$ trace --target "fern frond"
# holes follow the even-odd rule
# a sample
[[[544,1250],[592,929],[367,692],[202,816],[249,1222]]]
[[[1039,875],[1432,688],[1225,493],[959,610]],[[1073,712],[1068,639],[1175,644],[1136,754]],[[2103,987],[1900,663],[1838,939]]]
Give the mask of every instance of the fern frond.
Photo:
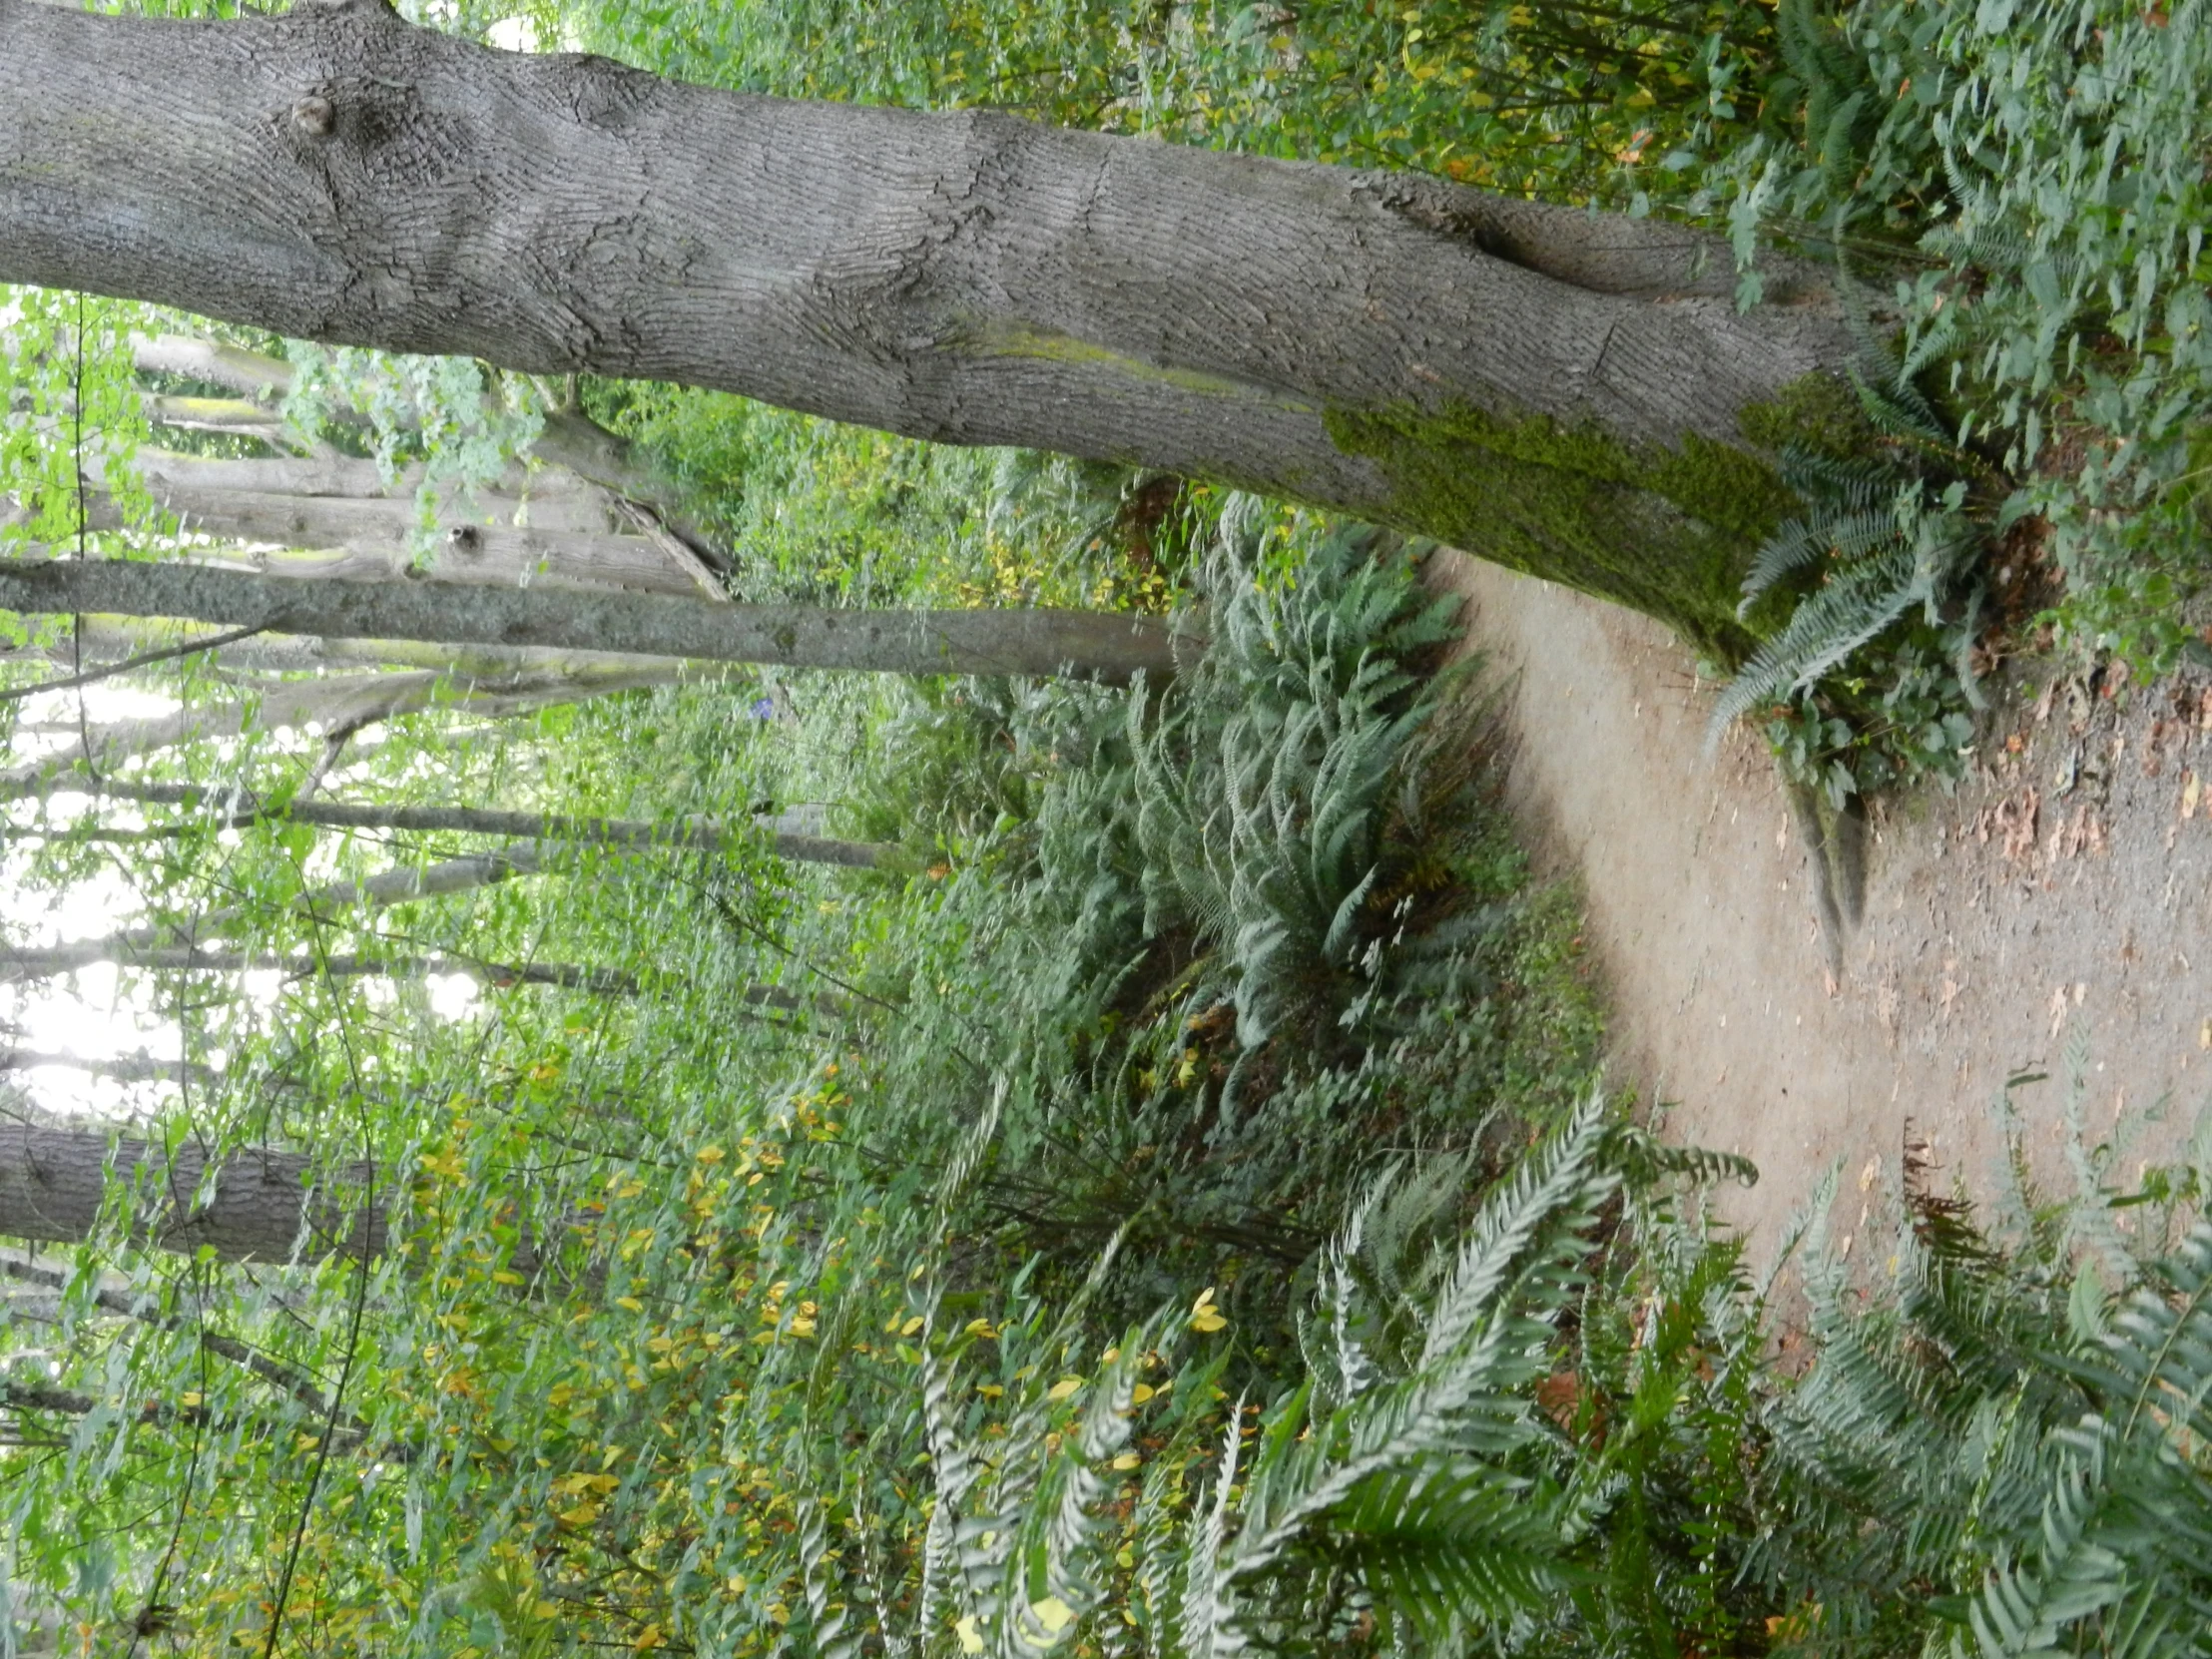
[[[1809,686],[1892,625],[1922,598],[1920,562],[1912,550],[1897,550],[1843,571],[1800,604],[1781,634],[1763,646],[1720,694],[1709,722],[1707,748],[1714,749],[1725,731],[1754,707]]]

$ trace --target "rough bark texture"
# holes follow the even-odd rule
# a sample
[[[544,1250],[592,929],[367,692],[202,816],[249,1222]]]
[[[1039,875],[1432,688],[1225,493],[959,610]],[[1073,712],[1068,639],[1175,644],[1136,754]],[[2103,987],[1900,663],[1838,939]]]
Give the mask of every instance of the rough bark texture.
[[[1179,636],[1158,619],[1078,611],[849,611],[809,607],[719,605],[658,595],[583,591],[549,592],[434,582],[299,581],[179,563],[0,559],[0,608],[25,613],[111,612],[213,621],[228,627],[259,626],[279,633],[610,651],[720,661],[911,674],[1073,674],[1118,682],[1140,672],[1173,673]]]
[[[189,1139],[172,1152],[136,1140],[16,1122],[0,1122],[0,1236],[54,1244],[83,1242],[97,1230],[111,1180],[145,1184],[135,1210],[139,1241],[157,1248],[190,1252],[209,1245],[220,1259],[282,1262],[337,1254],[374,1256],[386,1246],[381,1204],[372,1202],[370,1170],[355,1168],[322,1177],[322,1186],[310,1188],[312,1161],[293,1154],[246,1151],[211,1166],[203,1149]],[[392,1179],[390,1170],[372,1172],[379,1187]]]
[[[150,298],[314,339],[473,355],[532,372],[589,370],[723,387],[796,408],[953,443],[1020,444],[1210,476],[1408,527],[1725,632],[1744,549],[1787,503],[1758,451],[1764,416],[1851,355],[1847,333],[1808,287],[1744,317],[1730,303],[1726,248],[1667,227],[1488,197],[1435,180],[1270,161],[1040,127],[990,111],[942,115],[772,100],[674,84],[591,57],[509,55],[406,25],[377,0],[319,0],[284,15],[207,24],[137,20],[0,1],[0,278]]]

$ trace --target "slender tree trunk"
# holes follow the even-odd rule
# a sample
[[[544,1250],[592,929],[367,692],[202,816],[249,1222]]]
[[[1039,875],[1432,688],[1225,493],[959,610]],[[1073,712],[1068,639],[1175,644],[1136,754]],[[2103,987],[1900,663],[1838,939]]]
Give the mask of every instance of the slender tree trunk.
[[[766,840],[777,857],[854,867],[877,867],[896,863],[902,850],[891,843],[849,841],[787,831],[774,820],[756,820],[750,829],[732,828],[713,818],[691,817],[672,824],[467,808],[436,808],[357,805],[310,799],[265,808],[248,801],[232,810],[231,823],[271,818],[325,827],[428,833],[459,833],[509,837],[544,844],[576,843],[639,850],[667,847],[723,853]],[[121,780],[102,785],[102,794],[148,804],[194,808],[227,800],[223,793],[199,786],[145,784]]]
[[[265,633],[219,650],[213,657],[222,668],[276,674],[327,672],[334,669],[388,668],[434,671],[465,688],[472,685],[494,686],[569,677],[584,685],[631,680],[638,685],[667,684],[678,680],[727,680],[735,673],[730,665],[676,660],[641,654],[475,645],[469,646],[398,640],[349,640]],[[118,660],[206,636],[206,629],[197,622],[94,614],[83,617],[67,649],[54,656],[67,667]]]
[[[210,1067],[192,1062],[155,1060],[143,1050],[134,1056],[101,1061],[72,1055],[21,1049],[0,1050],[0,1073],[51,1067],[68,1069],[121,1082],[165,1081],[210,1088],[221,1081],[221,1074]]]
[[[312,339],[477,356],[515,369],[683,380],[942,442],[1028,445],[1225,480],[1443,537],[1476,553],[1607,594],[1739,649],[1734,586],[1748,549],[1790,503],[1763,455],[1815,401],[1832,406],[1851,340],[1825,296],[1793,276],[1771,285],[1791,301],[1737,314],[1725,244],[1661,225],[1487,196],[1432,179],[1270,161],[1038,126],[990,111],[947,114],[785,102],[669,83],[596,58],[514,56],[403,23],[381,0],[303,0],[288,16],[161,22],[0,0],[0,278],[148,298]]]
[[[88,727],[60,754],[0,773],[0,794],[48,787],[59,775],[88,773],[99,777],[131,758],[195,741],[318,724],[326,730],[353,729],[438,706],[462,709],[494,719],[622,691],[682,681],[692,665],[664,660],[656,666],[636,667],[615,659],[601,662],[578,661],[574,669],[524,673],[484,682],[459,682],[444,672],[423,671],[277,683],[232,704],[211,708],[184,708],[173,714]],[[149,570],[161,567],[132,564],[120,569]]]
[[[47,946],[0,946],[0,984],[72,973],[96,964],[112,962],[135,970],[227,973],[274,970],[289,977],[422,979],[432,974],[464,974],[503,988],[521,984],[540,984],[604,995],[637,995],[642,987],[636,976],[621,971],[557,963],[497,963],[457,953],[435,956],[372,956],[350,953],[319,955],[202,949],[194,946],[138,945],[127,938],[111,937]]]
[[[0,560],[0,608],[27,613],[101,612],[186,618],[283,633],[614,651],[719,661],[910,674],[1070,674],[1113,681],[1175,671],[1179,635],[1159,618],[1067,610],[965,611],[856,611],[795,606],[714,605],[659,595],[540,591],[434,582],[305,582],[171,562],[30,560]]]
[[[400,866],[357,881],[332,882],[295,896],[284,908],[334,921],[355,908],[375,909],[472,892],[545,871],[548,860],[572,852],[574,844],[543,840],[504,851],[466,855],[417,866]],[[166,926],[146,927],[58,946],[20,949],[0,946],[0,983],[16,972],[31,975],[73,970],[97,961],[123,961],[146,967],[198,964],[210,940],[236,936],[242,926],[269,919],[267,906],[232,905],[204,912],[191,920],[189,948],[181,955],[170,947],[180,931]],[[837,842],[803,836],[778,836],[841,866],[871,866],[888,850],[870,843]],[[283,817],[309,822],[321,817],[307,801]],[[642,837],[611,842],[623,853],[643,849],[653,843]],[[375,813],[356,810],[341,815],[372,828]],[[481,817],[528,820],[530,815],[491,815]],[[650,832],[651,826],[634,825],[622,829]],[[726,849],[732,842],[725,838],[713,844]]]

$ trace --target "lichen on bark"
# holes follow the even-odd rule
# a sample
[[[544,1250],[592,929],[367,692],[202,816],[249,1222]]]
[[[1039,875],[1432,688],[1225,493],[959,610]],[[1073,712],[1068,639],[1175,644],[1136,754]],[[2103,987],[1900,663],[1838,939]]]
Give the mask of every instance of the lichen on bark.
[[[1689,433],[1675,446],[1637,446],[1593,426],[1565,427],[1545,416],[1506,417],[1459,404],[1437,412],[1413,407],[1330,410],[1329,433],[1342,451],[1374,460],[1389,479],[1388,523],[1447,541],[1470,554],[1628,606],[1667,623],[1706,658],[1732,671],[1788,613],[1738,615],[1744,577],[1760,544],[1801,505],[1775,468],[1773,457],[1792,442],[1836,454],[1860,451],[1873,435],[1843,382],[1814,373],[1740,413],[1741,447]]]

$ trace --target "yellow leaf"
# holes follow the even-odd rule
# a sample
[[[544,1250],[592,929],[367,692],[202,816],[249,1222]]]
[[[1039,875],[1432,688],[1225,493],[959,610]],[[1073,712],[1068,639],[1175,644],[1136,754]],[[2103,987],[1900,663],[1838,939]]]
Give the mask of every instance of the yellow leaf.
[[[816,1323],[813,1319],[803,1318],[794,1318],[788,1328],[791,1334],[798,1337],[813,1337],[816,1333]]]
[[[548,1402],[555,1406],[566,1405],[574,1395],[575,1390],[571,1385],[563,1383],[550,1389],[547,1396]]]
[[[787,1625],[790,1618],[790,1610],[787,1604],[778,1602],[770,1605],[766,1610],[768,1617],[779,1626]]]
[[[1050,1634],[1056,1635],[1070,1624],[1075,1616],[1074,1610],[1063,1600],[1056,1596],[1048,1596],[1032,1605],[1031,1612]]]
[[[1131,1398],[1133,1404],[1140,1405],[1155,1397],[1156,1390],[1149,1385],[1140,1383],[1133,1388]]]
[[[645,1191],[645,1183],[638,1181],[632,1180],[623,1184],[615,1194],[618,1199],[627,1200],[637,1197]]]
[[[580,1527],[587,1525],[597,1517],[599,1510],[597,1504],[587,1502],[579,1504],[570,1510],[559,1512],[557,1518],[567,1524]]]
[[[907,1320],[899,1332],[900,1337],[911,1337],[920,1331],[925,1323],[922,1317],[916,1316]]]
[[[518,1286],[524,1283],[523,1276],[507,1270],[496,1270],[491,1277],[495,1283],[510,1286]]]
[[[1117,1470],[1129,1470],[1138,1467],[1142,1459],[1136,1452],[1126,1452],[1113,1459],[1111,1466]]]
[[[1203,1315],[1214,1302],[1216,1293],[1214,1288],[1209,1287],[1195,1300],[1193,1313]]]
[[[1067,1377],[1056,1382],[1048,1391],[1048,1399],[1061,1400],[1068,1398],[1083,1385],[1083,1380],[1076,1377]]]
[[[625,1296],[616,1299],[615,1305],[632,1313],[642,1313],[643,1305],[639,1300],[633,1297]]]
[[[558,1616],[561,1610],[557,1603],[547,1600],[539,1600],[532,1605],[531,1611],[535,1617],[541,1620],[550,1620]]]
[[[993,1383],[980,1383],[977,1390],[983,1397],[994,1399],[1001,1397],[1004,1392],[1003,1386]]]
[[[975,1615],[969,1614],[956,1621],[954,1627],[962,1652],[969,1654],[980,1654],[984,1649],[985,1643],[977,1628],[977,1619]]]
[[[982,1339],[993,1339],[996,1335],[987,1319],[978,1319],[970,1322],[964,1329],[964,1334]]]
[[[707,1146],[694,1155],[697,1162],[711,1165],[720,1163],[726,1156],[724,1149],[718,1146]]]

